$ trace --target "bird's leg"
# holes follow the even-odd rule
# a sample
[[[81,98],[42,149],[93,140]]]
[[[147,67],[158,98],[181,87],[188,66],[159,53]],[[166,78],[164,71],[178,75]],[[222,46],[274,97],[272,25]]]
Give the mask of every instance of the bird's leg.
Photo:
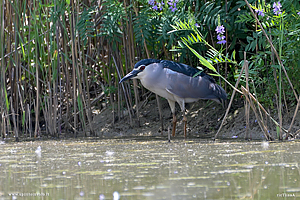
[[[184,129],[184,138],[186,138],[186,129],[187,123],[187,119],[185,115],[185,113],[183,110],[183,115]]]
[[[179,104],[181,108],[183,115],[183,121],[184,127],[183,128],[184,134],[184,138],[186,138],[186,133],[187,119],[185,115],[185,103],[183,99]]]
[[[158,105],[159,114],[161,125],[161,135],[163,135],[164,126],[163,125],[163,120],[161,107],[160,98],[156,93],[157,107]]]
[[[176,125],[177,121],[175,113],[173,113],[173,117],[172,124],[173,122],[172,134],[173,138],[175,135]]]
[[[175,111],[175,101],[169,100],[168,98],[168,102],[171,109],[172,115],[173,113],[173,118],[172,122],[173,124],[172,135],[174,138],[175,134],[176,126],[177,121]]]

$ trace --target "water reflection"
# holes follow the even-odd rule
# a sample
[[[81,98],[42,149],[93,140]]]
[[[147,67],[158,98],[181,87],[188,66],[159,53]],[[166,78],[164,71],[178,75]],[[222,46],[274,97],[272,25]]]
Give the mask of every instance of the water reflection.
[[[169,143],[162,138],[151,138],[137,139],[119,139],[71,141],[43,141],[1,144],[0,161],[0,199],[21,199],[25,196],[34,199],[144,199],[238,199],[242,198],[253,199],[300,198],[299,170],[298,163],[300,151],[300,142],[271,143],[267,142],[224,142],[214,143],[209,140],[185,140],[177,139]]]

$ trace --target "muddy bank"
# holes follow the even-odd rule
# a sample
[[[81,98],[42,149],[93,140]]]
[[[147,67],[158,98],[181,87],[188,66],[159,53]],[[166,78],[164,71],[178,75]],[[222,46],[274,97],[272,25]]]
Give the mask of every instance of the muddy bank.
[[[120,136],[134,136],[138,135],[143,136],[155,136],[163,134],[163,135],[167,136],[168,132],[168,127],[171,127],[172,121],[172,115],[168,103],[165,99],[161,98],[162,109],[164,129],[161,132],[161,124],[159,118],[159,114],[154,94],[151,100],[144,103],[140,110],[140,127],[138,124],[136,115],[133,118],[133,126],[130,126],[129,116],[125,114],[125,116],[117,120],[113,124],[112,114],[112,110],[109,108],[104,109],[101,113],[95,116],[93,122],[93,127],[95,128],[97,136],[109,137]],[[200,101],[186,105],[187,110],[186,114],[188,120],[187,125],[187,135],[191,137],[210,138],[214,137],[220,125],[226,111],[221,105],[213,101],[200,100]],[[223,139],[234,138],[241,139],[245,138],[246,128],[244,105],[242,98],[240,101],[235,101],[217,138]],[[253,112],[251,110],[250,117],[249,135],[253,139],[265,139],[264,135],[259,126]],[[179,105],[176,104],[177,118],[178,120],[176,132],[176,137],[183,137],[183,128],[182,117]],[[276,127],[270,119],[266,118],[265,122],[270,133],[275,138],[277,138]],[[288,113],[284,113],[283,122],[285,128],[288,129],[294,112],[294,108]],[[297,115],[292,131],[296,131],[300,129],[300,117]],[[278,118],[276,113],[272,113],[272,116],[276,121]],[[125,109],[123,113],[127,113]]]

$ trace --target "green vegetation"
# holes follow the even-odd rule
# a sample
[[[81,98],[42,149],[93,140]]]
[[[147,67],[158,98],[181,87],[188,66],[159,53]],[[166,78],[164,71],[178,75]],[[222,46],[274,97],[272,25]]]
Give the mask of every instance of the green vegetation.
[[[249,61],[249,90],[264,107],[277,111],[279,122],[278,126],[282,126],[282,115],[298,104],[300,58],[300,3],[295,0],[276,1],[252,0],[248,1],[258,19],[257,21],[244,0],[209,1],[181,0],[148,1],[144,0],[132,1],[127,0],[81,1],[50,1],[27,0],[23,1],[0,1],[0,52],[1,116],[0,124],[2,137],[37,137],[43,135],[58,137],[63,132],[74,132],[90,130],[92,135],[96,132],[91,125],[93,117],[92,110],[110,106],[113,111],[112,121],[123,117],[123,108],[129,110],[130,122],[138,109],[134,110],[134,105],[144,98],[145,90],[134,82],[134,90],[130,89],[129,83],[125,83],[123,88],[118,83],[120,78],[132,69],[136,61],[145,58],[167,59],[185,63],[195,67],[201,67],[208,73],[217,73],[228,81],[220,82],[230,95],[233,87],[228,87],[228,83],[234,84],[241,71],[245,59]],[[246,76],[243,71],[241,84],[246,85]]]

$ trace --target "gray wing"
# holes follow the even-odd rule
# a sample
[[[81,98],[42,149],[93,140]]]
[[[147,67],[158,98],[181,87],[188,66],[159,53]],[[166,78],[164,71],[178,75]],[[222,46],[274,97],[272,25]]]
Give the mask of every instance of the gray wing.
[[[227,95],[223,88],[215,83],[210,79],[212,79],[209,75],[195,77],[195,78],[187,76],[183,74],[178,73],[174,73],[170,71],[169,71],[165,74],[167,74],[168,84],[166,89],[170,92],[182,98],[208,99],[226,99]]]

